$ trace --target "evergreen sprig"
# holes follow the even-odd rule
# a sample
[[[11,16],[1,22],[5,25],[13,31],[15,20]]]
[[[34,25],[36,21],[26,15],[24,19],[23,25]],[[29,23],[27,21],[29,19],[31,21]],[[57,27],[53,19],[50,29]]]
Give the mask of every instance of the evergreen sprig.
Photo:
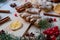
[[[40,20],[41,21],[37,24],[43,29],[45,29],[52,26],[53,25],[46,20],[47,19],[44,19]]]
[[[36,40],[46,40],[45,34],[44,36],[42,33],[36,37]]]
[[[16,37],[14,38],[10,35],[12,34],[1,33],[0,36],[0,40],[18,40],[20,39]]]

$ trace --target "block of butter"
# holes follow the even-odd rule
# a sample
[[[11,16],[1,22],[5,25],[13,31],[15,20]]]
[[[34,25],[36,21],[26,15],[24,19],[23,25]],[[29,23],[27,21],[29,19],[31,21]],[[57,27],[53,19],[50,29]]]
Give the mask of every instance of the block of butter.
[[[20,29],[22,27],[22,23],[19,21],[15,21],[10,24],[10,29],[14,31]]]

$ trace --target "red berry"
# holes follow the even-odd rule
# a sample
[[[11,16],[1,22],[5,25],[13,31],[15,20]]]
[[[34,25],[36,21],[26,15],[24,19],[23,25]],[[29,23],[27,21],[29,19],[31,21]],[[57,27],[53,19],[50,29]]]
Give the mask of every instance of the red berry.
[[[53,35],[54,32],[51,27],[50,29],[49,27],[48,32],[49,30],[49,35]]]
[[[57,25],[56,27],[55,25],[54,30],[56,32],[59,30]]]
[[[15,17],[18,17],[17,14],[14,14]]]
[[[46,31],[43,31],[44,34],[46,34]]]
[[[55,33],[57,30],[54,28],[52,28],[53,33]]]
[[[51,33],[49,32],[51,31],[47,31],[47,34]]]
[[[43,33],[46,34],[47,34],[47,30],[44,30]]]
[[[58,26],[54,26],[54,29],[58,29]]]
[[[56,38],[59,34],[59,31],[53,34],[56,36]]]
[[[55,17],[53,20],[55,23],[57,21]]]
[[[53,31],[50,31],[49,35],[53,35]]]
[[[56,38],[53,34],[53,36],[51,36],[51,40],[56,40]]]
[[[52,31],[55,31],[54,27],[53,29],[52,27]]]
[[[44,34],[49,35],[52,33],[51,30],[52,32],[51,28],[49,28],[43,32]]]

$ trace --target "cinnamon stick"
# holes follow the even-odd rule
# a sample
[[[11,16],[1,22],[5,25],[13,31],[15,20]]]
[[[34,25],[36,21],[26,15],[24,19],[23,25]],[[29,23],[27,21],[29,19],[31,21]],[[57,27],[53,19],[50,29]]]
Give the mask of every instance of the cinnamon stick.
[[[8,10],[0,10],[0,13],[10,13],[10,11]]]
[[[44,13],[45,16],[49,16],[56,17],[60,17],[60,15],[50,14]]]
[[[28,32],[32,25],[31,23],[23,35],[23,38],[27,32]]]

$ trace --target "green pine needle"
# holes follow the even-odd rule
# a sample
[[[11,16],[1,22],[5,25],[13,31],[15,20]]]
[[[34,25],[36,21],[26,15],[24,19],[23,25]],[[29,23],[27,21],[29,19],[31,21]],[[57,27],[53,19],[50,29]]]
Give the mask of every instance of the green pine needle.
[[[36,37],[36,40],[46,40],[45,36],[41,33],[41,34]]]
[[[7,35],[6,33],[2,34],[4,33],[0,34],[0,40],[18,40],[20,39],[16,37],[14,38],[9,34]]]
[[[45,29],[52,26],[51,22],[50,24],[45,18],[44,20],[39,20],[41,21],[37,24],[43,29]]]

